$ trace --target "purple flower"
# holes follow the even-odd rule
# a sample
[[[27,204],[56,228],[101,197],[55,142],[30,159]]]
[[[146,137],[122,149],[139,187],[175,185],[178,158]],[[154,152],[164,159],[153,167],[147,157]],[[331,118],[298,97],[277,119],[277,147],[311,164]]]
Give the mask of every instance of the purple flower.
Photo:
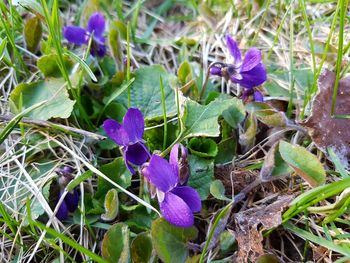
[[[91,15],[89,19],[88,24],[86,29],[76,26],[68,26],[64,27],[63,34],[66,39],[70,42],[79,45],[88,44],[89,38],[93,35],[91,47],[90,51],[91,55],[96,56],[102,57],[105,55],[106,51],[104,32],[105,30],[105,21],[104,16],[100,13],[96,12]]]
[[[162,214],[167,221],[176,226],[183,227],[191,227],[194,223],[194,218],[193,213],[201,211],[201,201],[198,192],[189,186],[180,185],[179,173],[178,152],[178,145],[172,149],[170,156],[169,162],[158,155],[151,155],[150,163],[143,168],[142,173],[157,189],[157,195]]]
[[[56,214],[56,217],[60,220],[64,220],[68,218],[68,213],[70,212],[74,212],[78,206],[79,198],[79,193],[77,189],[74,189],[72,193],[70,192],[68,192],[60,206]],[[59,198],[60,198],[62,194],[60,191]]]
[[[262,93],[260,91],[256,90],[253,89],[255,88],[252,88],[248,89],[244,89],[244,91],[241,98],[243,101],[247,101],[250,96],[253,96],[253,100],[257,102],[262,102],[264,101],[264,97]]]
[[[236,42],[227,34],[226,39],[227,47],[230,53],[233,58],[232,64],[216,63],[210,69],[210,74],[221,76],[231,80],[233,82],[239,84],[244,87],[250,89],[254,87],[258,86],[265,82],[267,78],[266,70],[262,62],[262,56],[260,51],[256,48],[251,48],[247,51],[243,60],[239,49]]]
[[[141,165],[146,162],[150,158],[150,154],[143,142],[144,126],[144,119],[142,113],[138,109],[134,108],[129,108],[123,119],[123,124],[120,124],[116,121],[112,119],[108,119],[104,121],[103,126],[104,129],[107,134],[114,142],[123,147],[123,155],[125,163],[130,172],[134,175],[135,171],[131,165]]]
[[[74,212],[78,206],[79,198],[79,193],[77,189],[75,189],[71,192],[68,192],[60,206],[57,212],[56,217],[60,220],[64,220],[68,218],[69,211],[70,212]],[[58,169],[59,178],[58,182],[61,189],[59,193],[59,198],[61,197],[63,190],[66,186],[73,178],[74,177],[70,174],[73,172],[72,168],[68,166],[64,166],[62,169]]]

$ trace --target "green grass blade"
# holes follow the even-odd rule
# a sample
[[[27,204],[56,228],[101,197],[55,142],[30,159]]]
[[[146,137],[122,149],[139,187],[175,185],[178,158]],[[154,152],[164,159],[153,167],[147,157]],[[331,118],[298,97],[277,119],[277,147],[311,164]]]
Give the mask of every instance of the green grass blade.
[[[98,81],[96,77],[90,68],[83,59],[82,59],[74,53],[69,50],[67,50],[66,53],[67,54],[75,60],[81,67],[81,68],[85,70],[85,71],[93,81],[97,82]]]
[[[308,240],[321,246],[337,252],[340,253],[345,256],[349,257],[350,255],[350,248],[344,246],[338,245],[333,242],[317,236],[311,233],[297,227],[289,223],[287,223],[283,224],[284,228],[292,232],[298,236],[306,240]]]
[[[99,256],[88,249],[80,245],[80,244],[61,233],[59,233],[53,229],[46,226],[37,221],[33,221],[33,222],[37,227],[51,235],[62,240],[65,243],[75,249],[81,253],[86,255],[90,257],[93,260],[100,263],[107,263],[109,262]]]
[[[47,100],[43,101],[34,105],[33,105],[15,116],[5,127],[1,132],[0,135],[0,145],[4,141],[15,127],[25,115],[38,108],[44,105],[47,101],[45,101]]]

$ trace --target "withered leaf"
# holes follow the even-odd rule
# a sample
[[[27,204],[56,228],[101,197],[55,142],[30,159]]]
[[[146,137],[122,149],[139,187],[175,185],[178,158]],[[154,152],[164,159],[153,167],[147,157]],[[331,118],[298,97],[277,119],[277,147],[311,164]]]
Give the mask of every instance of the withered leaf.
[[[270,229],[276,227],[281,224],[282,221],[281,214],[283,211],[293,199],[293,195],[287,195],[285,196],[281,196],[278,200],[273,203],[269,205],[260,206],[256,208],[252,208],[248,210],[234,214],[235,222],[236,222],[234,231],[236,240],[237,240],[239,249],[238,254],[238,262],[256,262],[259,257],[265,254],[262,243],[263,239],[261,231],[263,230]],[[262,229],[257,229],[258,225],[262,225]]]
[[[350,152],[350,119],[340,118],[335,118],[331,117],[331,113],[332,97],[335,80],[335,73],[327,70],[320,75],[318,82],[318,92],[312,103],[311,115],[302,125],[307,128],[312,139],[318,147],[321,150],[326,153],[329,146],[335,151],[337,155],[346,157]],[[350,78],[349,77],[339,80],[338,92],[336,104],[335,115],[350,115]]]

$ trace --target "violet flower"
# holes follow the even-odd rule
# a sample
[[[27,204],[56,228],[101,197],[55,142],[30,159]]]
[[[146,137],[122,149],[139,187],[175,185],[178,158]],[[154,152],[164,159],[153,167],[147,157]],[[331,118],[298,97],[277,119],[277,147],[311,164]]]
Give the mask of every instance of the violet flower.
[[[69,212],[74,212],[78,206],[79,198],[79,193],[77,189],[75,189],[71,192],[68,192],[60,206],[56,214],[56,216],[60,221],[64,220],[68,218]],[[65,166],[64,168],[59,170],[59,183],[61,190],[59,194],[59,198],[60,198],[66,185],[74,178],[71,176],[72,170],[69,166]]]
[[[238,47],[237,43],[227,34],[226,39],[227,47],[233,59],[231,64],[228,64],[217,62],[210,68],[210,73],[213,75],[221,76],[228,80],[238,84],[245,88],[244,92],[253,94],[253,88],[260,85],[266,81],[267,77],[266,69],[262,61],[262,56],[260,51],[256,48],[251,48],[247,51],[243,60],[242,59],[241,51]],[[260,101],[264,99],[262,95],[259,91],[254,97],[256,101]]]
[[[171,150],[169,162],[158,155],[151,155],[150,163],[143,168],[142,172],[146,179],[157,188],[157,195],[161,212],[165,219],[172,224],[179,227],[191,227],[194,223],[194,218],[193,213],[201,211],[201,201],[198,192],[194,189],[188,186],[181,185],[179,174],[178,151],[178,145]]]
[[[141,111],[136,108],[129,108],[123,119],[123,124],[119,124],[116,120],[110,119],[104,120],[103,127],[109,138],[110,138],[118,145],[122,146],[122,150],[125,164],[131,173],[134,175],[135,171],[131,165],[141,165],[146,162],[150,158],[150,154],[143,142],[144,126],[144,119]]]
[[[91,36],[92,36],[92,42],[90,52],[92,56],[97,56],[102,57],[106,54],[106,49],[104,33],[105,29],[105,21],[104,16],[100,13],[96,12],[91,15],[89,19],[88,24],[86,29],[78,26],[68,26],[64,27],[63,34],[68,41],[77,45],[83,45],[83,44],[87,45]]]

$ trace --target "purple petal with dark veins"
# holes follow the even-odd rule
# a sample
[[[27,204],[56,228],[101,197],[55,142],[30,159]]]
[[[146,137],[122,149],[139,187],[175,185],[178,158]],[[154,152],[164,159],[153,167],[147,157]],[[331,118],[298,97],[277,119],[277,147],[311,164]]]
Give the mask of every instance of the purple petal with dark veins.
[[[199,212],[201,209],[201,202],[200,197],[197,191],[194,189],[188,186],[180,186],[171,190],[172,193],[178,196],[183,199],[183,200],[190,208],[192,212]]]
[[[262,93],[259,91],[255,91],[254,96],[255,101],[258,102],[262,102],[264,101],[264,97]]]
[[[125,146],[129,144],[130,141],[127,133],[123,126],[116,121],[112,119],[106,119],[103,124],[103,128],[105,131],[108,137],[112,139],[113,141],[119,145]]]
[[[213,75],[222,76],[221,69],[221,68],[216,66],[212,66],[210,69],[210,74]]]
[[[131,145],[129,145],[125,148],[124,157],[127,161],[132,163],[133,164],[137,165],[141,165],[147,161],[150,156],[150,154],[147,149],[145,145],[143,143],[139,142]]]
[[[94,37],[99,38],[103,36],[105,29],[105,21],[104,17],[101,13],[97,12],[91,15],[88,22],[87,31],[91,33],[93,32],[94,33]]]
[[[145,176],[146,176],[149,181],[153,184],[160,190],[164,192],[167,192],[174,188],[175,186],[178,182],[178,177],[174,171],[172,165],[169,164],[168,161],[157,155],[152,155],[149,165],[145,168],[146,170]]]
[[[266,81],[267,77],[266,70],[263,64],[261,63],[249,71],[241,73],[242,79],[238,80],[232,77],[231,78],[232,81],[241,85],[246,88],[252,88],[260,85],[264,82]]]
[[[240,64],[242,60],[241,55],[240,48],[239,50],[237,43],[229,36],[231,35],[227,35],[226,38],[226,42],[228,49],[230,53],[234,59],[234,64]]]
[[[246,53],[243,61],[242,66],[240,71],[241,73],[249,71],[255,67],[260,63],[261,63],[262,59],[261,51],[256,48],[250,48]]]
[[[56,214],[56,216],[60,221],[64,220],[68,218],[68,210],[67,205],[64,199],[58,210]]]
[[[66,39],[70,42],[78,45],[87,44],[88,42],[89,37],[86,30],[80,27],[76,26],[66,26],[68,27],[64,27],[63,34]]]
[[[64,201],[66,204],[67,208],[69,212],[74,212],[78,206],[79,198],[79,193],[77,189],[74,189],[73,193],[68,192],[66,196],[65,197]]]
[[[176,226],[185,228],[188,227],[192,226],[194,223],[194,218],[191,210],[184,200],[183,200],[178,196],[170,192],[169,192],[165,194],[165,197],[162,203],[160,203],[160,209],[162,213],[162,214],[167,221]]]
[[[130,139],[130,142],[134,142],[134,143],[142,140],[144,132],[144,119],[142,114],[141,111],[136,108],[129,108],[123,119],[123,124],[124,128],[128,135]]]

